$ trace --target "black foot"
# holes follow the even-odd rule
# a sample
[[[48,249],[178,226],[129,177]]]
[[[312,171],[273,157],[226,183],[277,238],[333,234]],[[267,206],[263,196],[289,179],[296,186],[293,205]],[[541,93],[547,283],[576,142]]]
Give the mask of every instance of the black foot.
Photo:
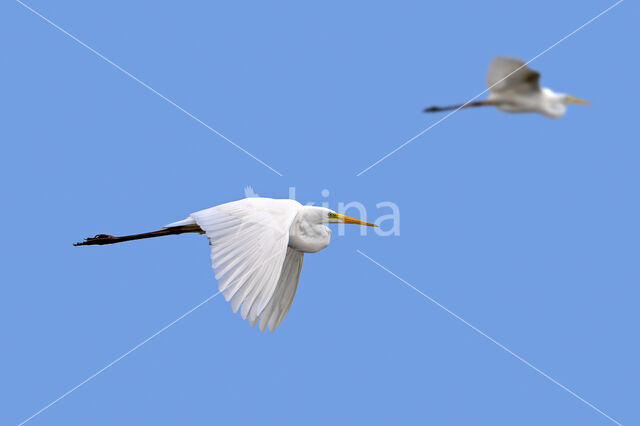
[[[113,237],[115,236],[104,234],[99,234],[94,237],[90,237],[85,239],[83,242],[75,243],[74,246],[91,245],[99,245],[108,244],[110,239],[111,241],[117,237]]]

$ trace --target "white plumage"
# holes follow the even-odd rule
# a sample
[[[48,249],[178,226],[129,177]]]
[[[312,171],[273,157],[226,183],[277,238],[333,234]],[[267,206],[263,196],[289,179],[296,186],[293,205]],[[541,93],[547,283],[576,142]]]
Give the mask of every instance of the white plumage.
[[[252,327],[260,320],[260,328],[263,332],[268,327],[272,332],[279,326],[286,315],[293,301],[301,271],[304,253],[312,253],[323,249],[329,244],[331,232],[323,223],[339,222],[375,226],[320,207],[304,206],[294,200],[261,198],[248,198],[193,213],[186,219],[166,226],[170,228],[196,224],[207,234],[211,248],[211,261],[220,290],[235,312],[240,311],[243,319],[248,319]]]
[[[158,231],[116,237],[105,234],[99,234],[74,245],[78,246],[112,244],[134,240],[186,233],[206,234],[211,248],[211,262],[220,291],[231,305],[234,312],[240,311],[243,319],[248,319],[253,328],[260,319],[260,330],[264,331],[268,327],[272,332],[280,325],[288,312],[296,292],[302,266],[304,253],[312,253],[327,248],[332,233],[325,223],[346,223],[372,226],[376,225],[343,215],[324,207],[304,206],[294,200],[251,197],[192,213],[188,218],[168,225]]]
[[[550,89],[541,87],[539,83],[540,73],[530,68],[521,59],[504,57],[495,57],[491,63],[486,78],[487,85],[490,93],[489,99],[456,105],[441,107],[437,106],[426,108],[424,112],[434,112],[480,106],[494,106],[503,111],[513,113],[531,112],[540,113],[551,118],[560,118],[566,113],[568,103],[588,105],[589,102],[561,93],[554,92]]]
[[[101,233],[73,245],[80,246],[103,245],[191,232],[207,235],[211,249],[211,263],[220,291],[231,305],[234,313],[240,310],[243,319],[247,319],[253,328],[260,319],[260,331],[268,328],[273,331],[279,326],[289,310],[298,286],[304,253],[314,253],[328,247],[332,231],[323,224],[328,223],[350,223],[358,225],[378,226],[367,222],[337,213],[324,207],[304,206],[294,200],[277,200],[269,198],[252,197],[192,213],[186,219],[172,223],[157,231],[116,237]]]
[[[214,207],[189,215],[205,232],[211,245],[211,261],[220,290],[235,312],[240,308],[243,319],[248,318],[253,326],[258,318],[273,295],[281,275],[287,252],[289,237],[289,229],[298,211],[294,203],[289,200],[273,200],[257,198],[250,198]],[[267,323],[263,320],[261,327],[263,330]]]

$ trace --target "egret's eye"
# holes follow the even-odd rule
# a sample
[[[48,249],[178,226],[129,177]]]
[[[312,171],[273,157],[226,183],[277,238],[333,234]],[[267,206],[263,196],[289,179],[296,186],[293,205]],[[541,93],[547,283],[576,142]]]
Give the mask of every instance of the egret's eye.
[[[338,214],[333,212],[329,212],[328,217],[331,219],[336,219],[338,218]]]

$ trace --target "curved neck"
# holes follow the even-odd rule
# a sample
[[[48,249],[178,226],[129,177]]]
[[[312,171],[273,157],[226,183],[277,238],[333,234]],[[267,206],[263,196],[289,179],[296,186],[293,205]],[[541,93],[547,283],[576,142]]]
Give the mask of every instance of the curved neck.
[[[543,88],[544,104],[544,114],[552,118],[558,118],[562,116],[566,113],[568,98],[566,94],[553,92],[552,90],[547,88]]]
[[[289,247],[302,252],[316,252],[327,247],[329,243],[331,234],[330,229],[322,224],[324,221],[324,211],[320,208],[310,208],[310,206],[304,206],[299,212],[292,224],[289,231]]]

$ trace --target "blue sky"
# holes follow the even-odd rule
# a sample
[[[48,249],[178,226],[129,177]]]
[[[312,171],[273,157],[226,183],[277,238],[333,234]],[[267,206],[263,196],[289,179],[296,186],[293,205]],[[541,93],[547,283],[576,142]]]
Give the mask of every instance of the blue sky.
[[[235,315],[221,297],[212,300],[33,419],[29,424],[101,425],[122,424],[488,424],[607,425],[613,422],[518,360],[356,252],[362,251],[622,424],[638,424],[638,326],[640,209],[637,130],[636,41],[630,36],[637,25],[638,5],[628,0],[530,64],[542,72],[542,84],[594,102],[590,107],[572,106],[560,121],[534,115],[509,115],[492,110],[460,111],[360,177],[357,173],[441,117],[420,113],[425,106],[466,101],[484,89],[484,74],[493,55],[531,58],[614,3],[516,2],[403,2],[393,6],[364,2],[308,4],[285,2],[231,4],[135,2],[31,1],[27,4],[283,174],[274,173],[14,1],[0,4],[3,59],[1,183],[4,202],[0,311],[1,424],[18,424],[214,293],[217,285],[210,269],[207,240],[194,234],[106,247],[72,247],[71,243],[97,233],[127,234],[152,230],[203,208],[241,198],[247,184],[264,196],[285,197],[294,185],[299,201],[362,202],[375,220],[377,202],[392,201],[401,209],[399,237],[360,236],[354,227],[323,251],[306,257],[298,292],[288,317],[275,334],[262,334]]]

